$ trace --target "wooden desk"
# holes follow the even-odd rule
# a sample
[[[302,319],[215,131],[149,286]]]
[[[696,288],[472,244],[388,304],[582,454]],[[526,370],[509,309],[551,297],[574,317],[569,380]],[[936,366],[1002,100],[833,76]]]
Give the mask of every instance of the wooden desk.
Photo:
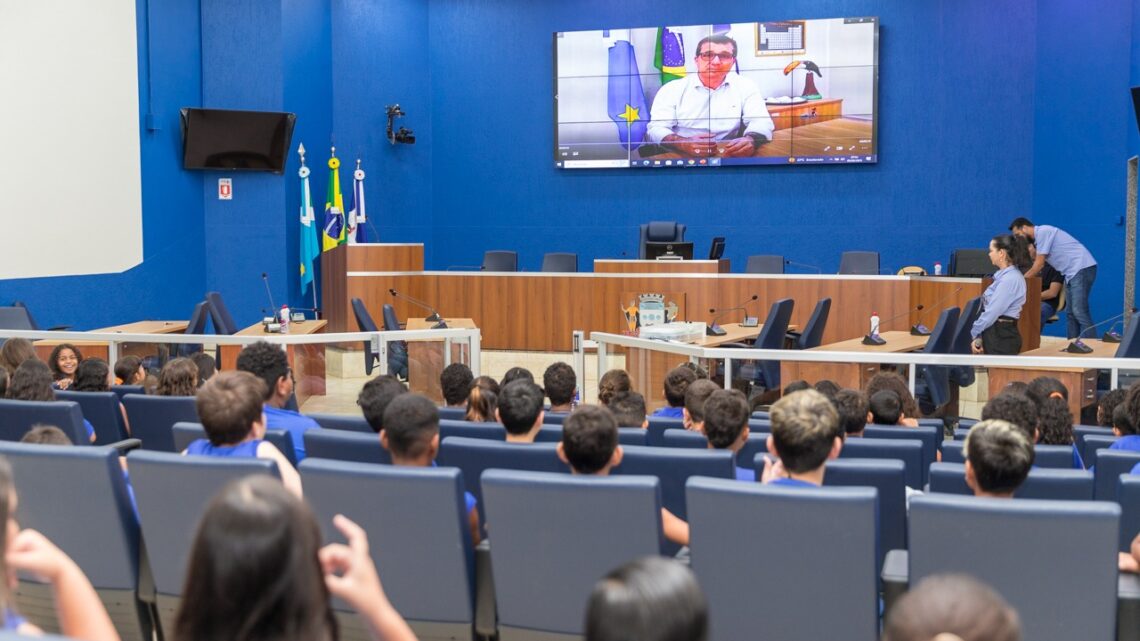
[[[775,130],[782,130],[832,120],[842,116],[842,98],[811,100],[793,104],[766,104],[767,110],[775,125]]]
[[[116,333],[161,334],[184,333],[188,325],[188,321],[146,320],[92,330],[99,333]],[[33,342],[37,357],[44,361],[48,361],[52,350],[60,344],[70,343],[82,352],[84,358],[100,358],[107,361],[109,357],[109,344],[105,341],[68,341],[47,339]],[[150,343],[121,343],[119,351],[119,357],[126,355],[151,356],[165,349],[165,345]]]
[[[819,380],[830,379],[837,383],[841,388],[862,389],[870,378],[880,371],[880,366],[876,364],[860,363],[847,363],[801,362],[783,361],[781,365],[781,380],[783,384],[796,380],[804,380],[813,384]],[[862,337],[819,346],[809,351],[819,351],[879,353],[899,353],[919,351],[924,348],[929,337],[912,335],[907,331],[887,331],[880,335],[887,341],[884,345],[862,345]]]
[[[1084,343],[1094,350],[1088,354],[1078,354],[1062,351],[1068,343],[1060,343],[1054,346],[1040,348],[1021,353],[1027,356],[1043,356],[1072,359],[1074,363],[1072,368],[988,367],[989,389],[989,397],[992,398],[998,394],[1010,383],[1016,381],[1028,382],[1038,376],[1051,376],[1061,381],[1069,391],[1069,408],[1073,415],[1074,423],[1080,423],[1082,409],[1093,405],[1097,402],[1096,389],[1098,370],[1080,366],[1080,360],[1084,358],[1113,358],[1119,345],[1115,343],[1106,343],[1098,339],[1084,339]]]
[[[699,273],[703,274],[726,273],[731,272],[729,259],[711,260],[628,260],[594,259],[594,273]]]
[[[408,382],[410,391],[426,395],[438,404],[444,404],[440,381],[440,376],[444,368],[444,355],[445,343],[441,340],[422,340],[407,340],[408,364]],[[452,342],[450,362],[470,363],[470,353],[466,342]],[[445,318],[448,328],[463,329],[473,329],[477,326],[471,318]],[[436,323],[424,321],[421,316],[407,319],[406,329],[412,330],[421,329],[429,329]]]
[[[326,394],[325,344],[286,345],[286,354],[295,379],[295,393],[299,408],[310,396]],[[323,333],[328,321],[320,320],[309,320],[302,322],[291,322],[289,335],[303,335]],[[222,345],[220,349],[219,369],[232,370],[236,369],[236,360],[242,348],[240,345]],[[278,335],[266,333],[262,325],[258,323],[237,332],[241,336],[257,336],[268,337]]]

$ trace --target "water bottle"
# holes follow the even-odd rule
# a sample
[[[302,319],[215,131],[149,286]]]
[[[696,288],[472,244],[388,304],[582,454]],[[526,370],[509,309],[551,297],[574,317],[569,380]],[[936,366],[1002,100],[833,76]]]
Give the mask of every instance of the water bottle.
[[[280,320],[279,320],[282,333],[288,333],[290,320],[290,311],[288,305],[282,305],[280,312]]]
[[[870,335],[875,336],[879,335],[880,319],[878,313],[873,311],[870,317]]]
[[[942,275],[942,267],[940,262],[935,262],[934,267],[934,276],[938,276]]]

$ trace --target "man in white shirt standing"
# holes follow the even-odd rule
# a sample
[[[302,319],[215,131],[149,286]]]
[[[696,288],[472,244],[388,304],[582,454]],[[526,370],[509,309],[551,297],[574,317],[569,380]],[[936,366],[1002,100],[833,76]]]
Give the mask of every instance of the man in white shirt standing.
[[[1035,225],[1025,217],[1017,217],[1008,228],[1013,234],[1035,239],[1037,255],[1033,264],[1025,273],[1026,278],[1038,275],[1046,261],[1064,276],[1067,313],[1067,338],[1086,337],[1085,333],[1094,325],[1089,308],[1089,295],[1096,277],[1097,263],[1088,250],[1070,234],[1056,227],[1047,225]]]
[[[698,44],[695,59],[698,73],[668,82],[658,91],[651,108],[647,139],[686,156],[699,158],[713,156],[736,157],[753,155],[760,146],[772,139],[774,123],[767,110],[763,96],[755,83],[733,71],[738,51],[736,42],[726,35],[718,34],[703,38]]]

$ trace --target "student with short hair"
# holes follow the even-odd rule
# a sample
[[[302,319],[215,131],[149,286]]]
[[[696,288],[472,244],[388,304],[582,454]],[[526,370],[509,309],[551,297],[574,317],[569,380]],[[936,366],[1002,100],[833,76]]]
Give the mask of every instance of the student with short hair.
[[[573,474],[592,476],[607,476],[612,468],[620,465],[624,452],[619,442],[618,426],[611,412],[604,407],[588,405],[582,405],[569,415],[563,426],[562,439],[556,448],[559,458],[570,467]],[[662,507],[661,513],[664,535],[669,540],[680,545],[689,545],[689,525]]]
[[[576,374],[573,368],[565,362],[556,362],[545,370],[543,378],[543,387],[546,395],[550,400],[551,407],[548,411],[552,413],[567,413],[573,410],[573,401],[577,386]]]
[[[533,375],[528,369],[518,366],[508,369],[499,383],[500,390],[508,384],[517,380],[526,380],[533,383],[535,379]]]
[[[502,387],[495,413],[496,418],[506,429],[506,442],[533,443],[538,432],[542,427],[544,419],[544,391],[533,382],[522,377]]]
[[[1117,406],[1121,405],[1124,401],[1127,393],[1125,389],[1118,388],[1107,392],[1098,402],[1096,418],[1098,426],[1109,427],[1114,427],[1114,419],[1113,412]]]
[[[974,492],[975,496],[997,498],[1012,498],[1016,490],[1025,481],[1033,464],[1035,455],[1034,448],[1022,429],[1006,421],[993,419],[980,421],[972,427],[964,443],[963,452],[966,459],[965,476],[967,484]]]
[[[379,433],[383,427],[383,415],[388,405],[398,396],[408,392],[406,385],[393,375],[380,375],[365,383],[357,399],[357,405],[361,408],[363,416],[374,432]]]
[[[682,418],[685,394],[687,387],[696,380],[696,374],[690,368],[678,367],[669,371],[664,380],[664,393],[668,406],[654,411],[653,416],[676,418]]]
[[[707,379],[698,379],[689,385],[685,393],[683,413],[683,424],[686,430],[704,432],[705,413],[704,406],[709,396],[721,388],[714,383]]]
[[[635,428],[644,429],[648,428],[647,406],[643,395],[634,391],[618,392],[610,401],[608,407],[615,417],[619,428]]]
[[[902,425],[905,418],[902,408],[902,402],[898,395],[892,390],[885,389],[874,393],[869,399],[868,423],[891,426]]]
[[[1007,421],[1020,428],[1031,442],[1036,442],[1038,438],[1038,416],[1036,404],[1025,394],[1007,389],[990,399],[983,407],[981,414],[981,420],[990,420],[995,419]]]
[[[767,441],[767,450],[777,459],[766,458],[762,478],[764,483],[792,487],[817,487],[823,484],[826,460],[837,458],[842,447],[842,439],[838,436],[839,418],[834,405],[824,396],[813,389],[807,389],[781,398],[771,407],[772,432]]]
[[[837,411],[840,429],[838,431],[842,438],[862,437],[870,414],[869,398],[861,390],[843,389],[837,392],[833,401]]]
[[[604,406],[608,404],[611,398],[618,392],[629,392],[632,388],[632,382],[627,372],[620,369],[613,369],[608,371],[599,379],[598,386],[598,400],[600,404]]]
[[[730,450],[733,454],[736,480],[755,482],[755,470],[750,467],[741,467],[741,461],[736,460],[736,456],[747,441],[750,432],[748,424],[749,414],[747,401],[742,392],[735,390],[718,389],[707,398],[703,405],[704,420],[703,427],[710,448]],[[743,461],[747,466],[750,461]]]
[[[440,444],[438,408],[429,398],[417,393],[400,394],[388,404],[383,417],[383,428],[379,433],[381,445],[391,453],[392,465],[414,467],[434,467]],[[475,497],[469,492],[465,492],[465,501],[468,517],[468,522],[473,544],[478,545],[481,539],[479,524],[480,520]]]
[[[53,386],[52,375],[48,365],[37,359],[27,359],[19,366],[9,382],[6,397],[11,400],[38,401],[48,402],[57,400]],[[95,430],[88,420],[84,418],[83,423],[88,438],[92,443],[96,438]]]
[[[797,379],[786,384],[782,391],[781,396],[787,396],[793,393],[813,388],[807,381],[801,379]]]
[[[904,416],[901,424],[913,427],[918,425],[918,419],[922,414],[914,397],[910,390],[906,380],[900,374],[890,371],[879,371],[867,381],[864,390],[869,399],[877,392],[884,389],[894,391],[899,397],[902,403],[902,412]]]
[[[204,352],[195,352],[189,357],[198,368],[198,378],[200,386],[213,377],[217,372],[216,362],[214,357]]]
[[[1113,450],[1140,451],[1140,432],[1129,418],[1127,408],[1124,403],[1119,403],[1113,408],[1112,423],[1113,434],[1119,438],[1108,448]]]
[[[837,394],[841,389],[837,383],[828,379],[824,379],[816,382],[813,387],[817,391],[821,393],[830,400],[834,401]]]
[[[882,641],[1021,641],[1021,627],[1017,612],[997,593],[988,586],[967,575],[941,574],[928,576],[903,595],[889,613],[884,624]]]
[[[692,370],[696,376],[697,380],[706,380],[710,378],[708,370],[704,367],[695,362],[686,360],[679,364],[678,366]]]
[[[273,444],[264,440],[266,421],[263,404],[264,394],[264,383],[252,374],[242,371],[222,372],[209,381],[196,396],[196,409],[208,438],[194,440],[182,454],[187,455],[244,458],[260,458],[275,462],[284,485],[299,498],[302,494],[301,479],[293,466]]]
[[[319,424],[311,418],[285,408],[294,392],[295,383],[293,373],[284,350],[279,346],[263,341],[258,341],[242,349],[237,358],[236,370],[248,372],[261,379],[265,385],[264,407],[266,422],[266,429],[283,429],[289,433],[294,445],[297,461],[302,461],[306,455],[303,434],[307,430],[319,428]]]
[[[114,365],[115,385],[142,385],[146,377],[146,371],[139,356],[127,355],[119,358]]]
[[[467,408],[464,419],[473,422],[494,422],[498,399],[501,388],[498,382],[488,376],[478,376],[473,382],[467,396]]]
[[[612,571],[596,583],[586,605],[585,641],[705,641],[708,637],[708,605],[694,574],[688,566],[676,560],[659,557],[646,557],[628,563]]]
[[[468,394],[474,379],[471,369],[463,363],[452,363],[442,370],[440,377],[441,389],[446,407],[465,407]]]

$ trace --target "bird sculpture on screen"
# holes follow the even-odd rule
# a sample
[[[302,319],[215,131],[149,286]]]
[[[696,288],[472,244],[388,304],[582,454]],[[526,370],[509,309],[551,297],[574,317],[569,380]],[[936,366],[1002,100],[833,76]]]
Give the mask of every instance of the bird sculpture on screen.
[[[788,75],[795,69],[801,66],[807,71],[806,75],[804,89],[801,96],[809,100],[817,100],[822,98],[822,96],[815,86],[814,79],[815,76],[823,77],[821,71],[817,64],[812,61],[802,60],[796,60],[788,64],[783,71],[784,75]]]

